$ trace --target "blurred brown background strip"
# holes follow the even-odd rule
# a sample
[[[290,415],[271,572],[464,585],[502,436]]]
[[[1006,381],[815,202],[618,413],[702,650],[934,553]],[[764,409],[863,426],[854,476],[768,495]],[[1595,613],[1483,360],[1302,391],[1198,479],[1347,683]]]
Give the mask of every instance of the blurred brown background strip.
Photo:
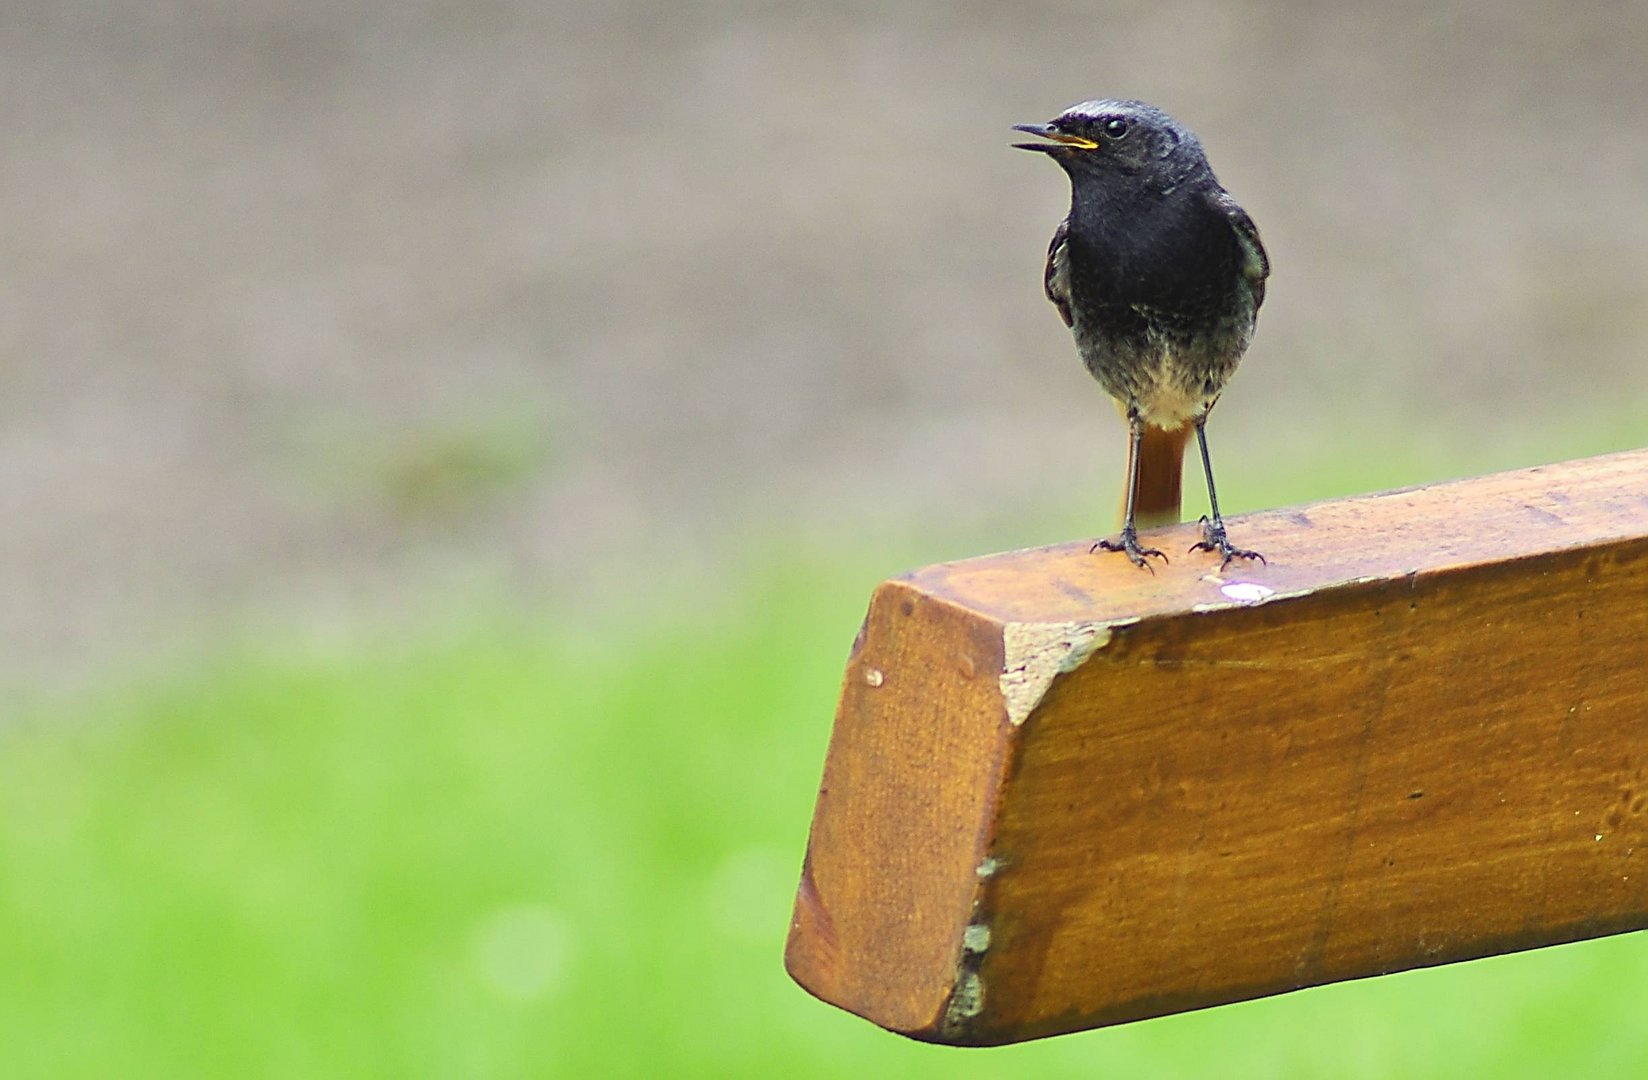
[[[1277,268],[1257,345],[1220,410],[1228,486],[1347,430],[1410,438],[1513,440],[1532,426],[1580,427],[1648,398],[1648,7],[1544,3],[1238,6],[1209,3],[860,6],[338,2],[60,2],[12,4],[0,18],[0,82],[8,120],[0,173],[0,652],[5,670],[126,647],[141,626],[235,608],[396,604],[412,583],[473,574],[576,599],[628,555],[710,562],[730,526],[840,527],[842,515],[922,512],[971,521],[1002,501],[1087,499],[1095,532],[1107,528],[1119,455],[1113,421],[1039,294],[1040,259],[1066,194],[1008,146],[1008,125],[1096,95],[1144,96],[1200,133],[1226,184],[1262,223]]]

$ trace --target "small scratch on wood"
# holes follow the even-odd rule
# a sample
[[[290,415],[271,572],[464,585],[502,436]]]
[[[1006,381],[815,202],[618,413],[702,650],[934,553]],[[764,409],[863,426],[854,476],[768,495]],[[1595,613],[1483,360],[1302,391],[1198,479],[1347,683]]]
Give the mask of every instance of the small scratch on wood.
[[[1073,621],[1049,623],[1006,623],[1003,628],[1004,661],[1000,685],[1009,720],[1015,726],[1022,725],[1058,676],[1076,670],[1095,652],[1109,644],[1114,627],[1122,624],[1111,622]]]
[[[1538,519],[1545,523],[1560,526],[1566,526],[1567,522],[1560,516],[1531,503],[1522,503],[1523,509],[1527,511],[1529,515]]]
[[[1281,671],[1318,668],[1351,663],[1366,663],[1366,654],[1337,652],[1311,656],[1256,660],[1209,658],[1177,658],[1143,657],[1139,659],[1140,666],[1205,670],[1231,669],[1246,670],[1270,670]]]

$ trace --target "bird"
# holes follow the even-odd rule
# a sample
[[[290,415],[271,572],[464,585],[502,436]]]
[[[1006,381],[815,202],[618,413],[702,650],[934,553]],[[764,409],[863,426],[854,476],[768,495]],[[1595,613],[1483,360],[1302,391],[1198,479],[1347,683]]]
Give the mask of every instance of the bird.
[[[1095,542],[1093,550],[1121,551],[1136,566],[1152,569],[1147,558],[1168,556],[1139,542],[1137,527],[1178,522],[1183,455],[1194,430],[1206,479],[1211,513],[1201,519],[1202,539],[1188,550],[1216,552],[1222,569],[1235,559],[1265,560],[1261,554],[1231,544],[1217,502],[1205,430],[1207,417],[1251,342],[1271,267],[1254,220],[1217,180],[1198,137],[1162,110],[1139,100],[1101,99],[1073,105],[1047,123],[1012,125],[1042,141],[1012,144],[1017,148],[1046,154],[1069,175],[1072,202],[1048,249],[1043,277],[1044,291],[1072,332],[1081,359],[1127,419],[1130,440],[1122,528],[1118,538]]]

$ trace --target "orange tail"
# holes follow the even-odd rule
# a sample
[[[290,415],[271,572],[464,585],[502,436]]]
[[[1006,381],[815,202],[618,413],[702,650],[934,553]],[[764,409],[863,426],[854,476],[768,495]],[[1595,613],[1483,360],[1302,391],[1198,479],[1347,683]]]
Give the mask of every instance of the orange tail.
[[[1193,423],[1188,422],[1177,428],[1166,430],[1145,425],[1139,452],[1135,509],[1136,524],[1139,529],[1177,523],[1181,520],[1181,493],[1184,452],[1193,431]],[[1123,491],[1123,512],[1125,516],[1126,495]]]

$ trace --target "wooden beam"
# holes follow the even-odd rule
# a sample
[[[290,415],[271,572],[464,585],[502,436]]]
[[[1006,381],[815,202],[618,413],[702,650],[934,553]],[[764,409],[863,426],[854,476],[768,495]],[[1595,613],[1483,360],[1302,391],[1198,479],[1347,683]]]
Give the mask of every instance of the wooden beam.
[[[1233,539],[1266,553],[1270,564],[1218,566],[1210,555],[1182,554],[1199,536],[1192,524],[1149,534],[1174,560],[1151,575],[1081,542],[927,567],[879,586],[848,664],[785,956],[792,977],[816,996],[913,1038],[969,1045],[1012,1042],[1367,976],[1648,927],[1648,450],[1240,517],[1230,522]]]

